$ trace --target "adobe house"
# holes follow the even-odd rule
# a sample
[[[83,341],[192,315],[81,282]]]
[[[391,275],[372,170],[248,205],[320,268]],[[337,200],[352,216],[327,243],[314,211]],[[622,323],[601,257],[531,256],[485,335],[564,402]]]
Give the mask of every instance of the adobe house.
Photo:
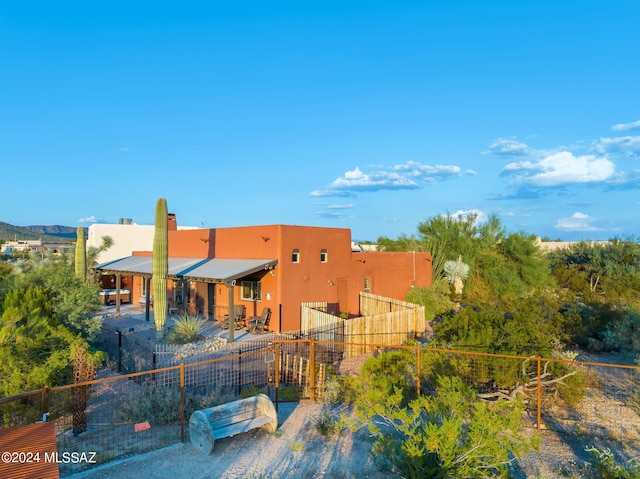
[[[284,225],[259,226],[182,230],[171,228],[168,234],[169,272],[169,299],[178,302],[191,313],[198,313],[210,319],[222,319],[231,304],[246,306],[246,316],[258,316],[266,306],[272,310],[270,331],[291,331],[300,329],[300,306],[302,302],[324,301],[330,304],[331,312],[359,316],[358,294],[363,291],[402,300],[410,288],[430,286],[432,275],[431,254],[423,252],[398,252],[352,251],[351,234],[350,229]],[[133,275],[132,301],[138,301],[150,287],[151,267],[151,252],[134,252],[133,256],[98,266],[100,270],[118,275]]]

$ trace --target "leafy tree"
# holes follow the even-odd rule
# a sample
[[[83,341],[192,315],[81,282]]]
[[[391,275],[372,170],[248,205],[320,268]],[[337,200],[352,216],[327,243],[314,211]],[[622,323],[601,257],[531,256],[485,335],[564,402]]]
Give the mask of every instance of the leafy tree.
[[[28,390],[38,389],[46,385],[51,386],[72,382],[72,354],[76,347],[88,345],[79,334],[74,333],[61,322],[55,311],[55,298],[47,288],[40,286],[13,289],[7,293],[2,304],[2,314],[0,318],[0,379],[0,393],[4,396],[13,395]],[[98,362],[102,359],[102,355],[94,352],[91,356],[93,361]]]
[[[537,238],[533,235],[528,235],[521,232],[506,235],[498,247],[498,252],[505,258],[507,263],[515,273],[522,283],[525,288],[539,288],[548,285],[550,278],[548,262],[540,250],[536,243]]]
[[[101,243],[99,247],[91,246],[87,247],[86,256],[87,267],[88,267],[91,273],[90,281],[91,281],[95,284],[99,284],[100,273],[92,268],[98,264],[97,257],[103,252],[109,249],[114,243],[113,239],[109,236],[106,235],[101,237]]]
[[[58,321],[75,333],[79,333],[87,340],[92,340],[100,327],[100,320],[90,314],[100,308],[96,286],[87,284],[76,276],[73,265],[68,256],[63,255],[59,257],[32,258],[14,278],[14,287],[24,289],[31,287],[41,287],[48,291],[54,300],[53,305],[53,311]]]
[[[405,301],[425,306],[425,319],[430,320],[437,316],[445,315],[454,309],[455,304],[451,299],[451,293],[450,286],[442,279],[438,279],[433,282],[432,287],[411,288],[405,297]]]
[[[447,215],[432,217],[418,225],[419,236],[401,237],[395,241],[384,238],[379,239],[385,250],[406,251],[410,249],[432,252],[433,262],[433,277],[434,281],[445,276],[445,265],[449,262],[461,261],[469,266],[469,279],[465,285],[465,304],[475,306],[495,303],[495,298],[512,295],[521,296],[538,287],[552,283],[547,261],[536,244],[537,237],[523,233],[507,233],[496,215],[491,215],[485,223],[479,223],[476,215],[469,215],[462,218]]]
[[[579,288],[575,281],[580,277],[588,286],[589,295],[581,298],[586,301],[618,301],[622,299],[635,303],[640,299],[636,289],[640,282],[638,278],[640,270],[640,245],[630,240],[613,239],[605,244],[581,242],[570,247],[556,250],[548,255],[551,266],[559,281],[562,286],[583,290],[584,286]],[[571,276],[567,270],[576,274]]]
[[[434,326],[436,333],[435,344],[453,349],[476,350],[484,352],[547,357],[551,354],[558,339],[566,339],[564,335],[564,318],[560,311],[562,305],[554,294],[542,291],[522,299],[514,298],[498,305],[494,308],[486,307],[481,309],[465,308],[457,314],[451,314]]]

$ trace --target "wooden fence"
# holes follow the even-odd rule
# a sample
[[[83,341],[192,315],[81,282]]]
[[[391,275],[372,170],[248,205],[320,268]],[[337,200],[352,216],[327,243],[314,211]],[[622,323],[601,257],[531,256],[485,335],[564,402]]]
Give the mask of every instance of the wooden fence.
[[[360,292],[360,317],[348,319],[344,319],[327,312],[329,306],[324,302],[315,302],[301,303],[301,334],[305,337],[311,337],[324,342],[337,343],[332,349],[340,349],[346,357],[362,354],[369,344],[379,344],[400,345],[413,338],[422,337],[425,332],[425,314],[423,306],[369,293]],[[340,347],[345,343],[359,343],[355,345],[350,345],[345,348]]]
[[[315,363],[315,368],[311,363],[311,359],[291,353],[280,351],[280,357],[278,366],[280,375],[279,380],[281,384],[296,386],[300,392],[301,399],[309,399],[320,400],[324,395],[324,387],[326,379],[326,364],[322,363]],[[310,376],[315,372],[315,377]]]

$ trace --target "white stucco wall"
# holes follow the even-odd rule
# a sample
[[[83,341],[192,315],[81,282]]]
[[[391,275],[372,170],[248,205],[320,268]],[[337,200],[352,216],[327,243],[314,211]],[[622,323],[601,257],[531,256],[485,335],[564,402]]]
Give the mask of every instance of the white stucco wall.
[[[110,236],[113,240],[113,246],[98,256],[97,260],[99,264],[131,256],[133,251],[152,251],[155,229],[155,225],[121,224],[92,224],[88,229],[87,247],[93,246],[98,247],[101,245],[103,236]],[[178,226],[178,230],[193,229],[197,229],[197,227],[191,226]]]
[[[110,236],[113,240],[113,245],[107,251],[100,253],[97,259],[99,264],[129,256],[135,251],[152,251],[153,247],[153,241],[155,229],[154,225],[120,224],[92,224],[88,229],[87,247],[98,247],[101,245],[103,236]]]

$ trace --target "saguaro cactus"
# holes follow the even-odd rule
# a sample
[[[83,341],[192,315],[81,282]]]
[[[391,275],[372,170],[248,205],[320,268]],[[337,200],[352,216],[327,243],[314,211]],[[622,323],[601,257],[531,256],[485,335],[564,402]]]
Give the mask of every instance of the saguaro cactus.
[[[165,198],[159,198],[156,205],[155,220],[155,231],[153,247],[152,281],[154,300],[154,317],[157,337],[162,337],[167,315],[167,284],[168,262],[168,224],[167,203]]]
[[[77,227],[77,237],[75,253],[75,275],[84,281],[86,278],[86,247],[85,232],[84,227]]]

